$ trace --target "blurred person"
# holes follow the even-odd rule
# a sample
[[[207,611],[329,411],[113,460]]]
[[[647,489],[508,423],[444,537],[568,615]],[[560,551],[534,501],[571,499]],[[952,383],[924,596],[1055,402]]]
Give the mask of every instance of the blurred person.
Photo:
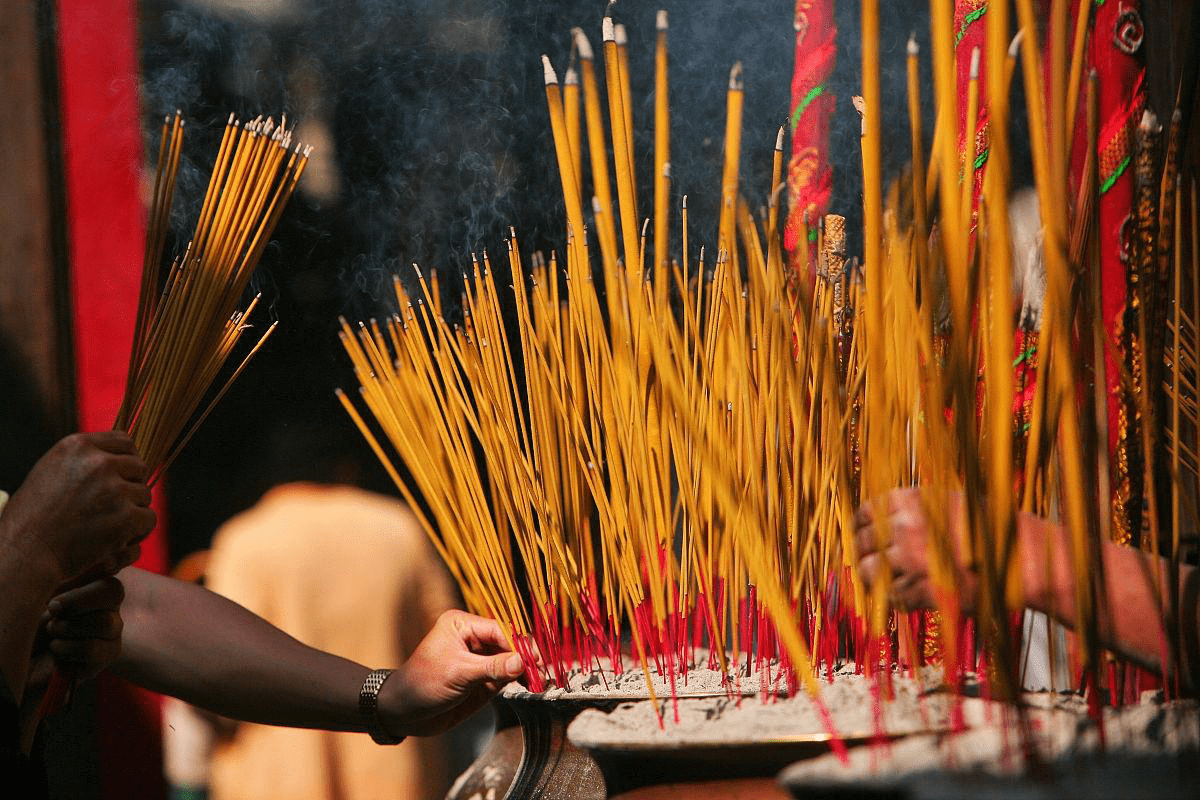
[[[270,489],[254,507],[228,521],[214,536],[206,574],[206,587],[256,613],[307,645],[365,664],[404,663],[441,614],[455,606],[455,596],[448,577],[411,512],[397,500],[347,486],[297,482]],[[378,747],[364,737],[351,734],[241,724],[215,742],[211,770],[211,796],[217,800],[276,797],[361,799],[443,797],[448,786],[445,749],[437,739],[412,740],[392,749]]]
[[[210,764],[215,741],[220,732],[229,731],[234,723],[195,707],[180,699],[168,696],[162,699],[162,717],[163,773],[168,785],[168,800],[206,800],[209,795]],[[183,558],[171,571],[171,578],[203,587],[210,551],[206,549],[194,552]]]

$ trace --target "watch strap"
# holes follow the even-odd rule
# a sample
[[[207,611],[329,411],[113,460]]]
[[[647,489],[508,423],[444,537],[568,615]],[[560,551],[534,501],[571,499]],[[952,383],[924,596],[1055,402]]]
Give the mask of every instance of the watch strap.
[[[403,741],[404,737],[396,737],[386,730],[379,715],[378,702],[378,697],[381,687],[393,670],[389,669],[376,669],[368,673],[360,690],[358,704],[358,710],[363,719],[367,731],[375,742],[382,745],[395,745]]]

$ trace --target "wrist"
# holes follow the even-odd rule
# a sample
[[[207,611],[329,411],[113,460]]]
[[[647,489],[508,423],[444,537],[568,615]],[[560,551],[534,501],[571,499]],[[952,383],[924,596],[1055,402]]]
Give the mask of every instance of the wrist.
[[[1054,539],[1050,530],[1051,524],[1036,515],[1022,512],[1018,518],[1019,555],[1022,573],[1022,593],[1025,606],[1041,612],[1048,612],[1053,592],[1055,563],[1058,555],[1053,549]]]
[[[4,560],[17,569],[24,578],[29,589],[36,586],[47,602],[56,589],[68,579],[60,561],[41,539],[39,532],[30,530],[11,514],[4,513],[8,495],[0,493],[0,546],[0,550],[8,551]]]
[[[377,744],[386,745],[398,744],[405,739],[405,733],[395,724],[395,720],[387,720],[384,710],[392,705],[387,700],[393,693],[388,690],[389,684],[394,691],[401,682],[401,676],[393,676],[396,670],[384,669],[374,669],[366,675],[359,693],[358,704],[358,713],[366,731]]]
[[[378,700],[378,711],[381,722],[389,733],[397,737],[415,735],[411,710],[413,705],[410,695],[411,680],[407,662],[400,664],[381,688]]]

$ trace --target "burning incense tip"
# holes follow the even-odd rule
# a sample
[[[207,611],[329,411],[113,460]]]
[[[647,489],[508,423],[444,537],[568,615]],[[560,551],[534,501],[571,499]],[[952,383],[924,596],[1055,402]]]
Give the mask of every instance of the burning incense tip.
[[[1024,29],[1021,29],[1016,33],[1011,42],[1008,49],[1008,57],[1013,60],[1017,57],[1024,35]]]
[[[778,130],[775,145],[775,150],[781,152],[783,151],[783,147],[785,134],[785,126],[780,126]]]
[[[1139,131],[1148,134],[1156,134],[1161,132],[1162,126],[1158,123],[1157,116],[1151,110],[1146,109],[1143,114],[1139,126]]]
[[[664,9],[657,10],[656,19],[656,29],[659,31],[666,31],[668,28],[668,12]]]
[[[564,76],[564,84],[569,85],[579,85],[579,74],[573,67],[569,67]]]
[[[544,74],[544,80],[546,85],[558,85],[558,79],[556,74],[547,55],[543,54],[542,59]]]
[[[969,80],[977,80],[979,76],[980,56],[980,51],[978,47],[972,48],[969,76]]]
[[[786,188],[786,181],[780,181],[778,185],[776,185],[772,191],[768,202],[772,205],[777,204],[780,196]]]
[[[616,23],[614,29],[614,38],[617,45],[623,47],[627,45],[627,34],[625,26],[621,23]]]
[[[688,197],[685,193],[682,198],[682,207],[683,209],[687,209],[687,203]]]
[[[585,60],[594,60],[593,51],[589,41],[581,28],[576,27],[572,29],[572,34],[576,50],[580,59]]]
[[[735,91],[741,91],[743,88],[743,79],[742,74],[743,70],[741,62],[737,61],[731,68],[729,82],[729,89]]]
[[[602,24],[602,41],[609,42],[615,41],[614,23],[611,17],[606,15],[603,19]]]
[[[862,96],[858,96],[856,95],[851,98],[852,105],[859,114],[861,122],[861,128],[860,135],[865,136],[866,134],[866,124],[865,115],[866,109],[865,102]]]
[[[911,33],[907,43],[907,55],[912,57],[919,56],[920,49],[915,36],[915,33]]]

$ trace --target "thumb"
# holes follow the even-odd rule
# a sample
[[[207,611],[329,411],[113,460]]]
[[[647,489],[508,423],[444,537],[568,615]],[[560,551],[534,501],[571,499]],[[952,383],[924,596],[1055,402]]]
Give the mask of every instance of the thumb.
[[[503,653],[489,658],[486,669],[489,677],[496,681],[505,682],[516,679],[523,673],[524,669],[521,657],[515,653]]]

